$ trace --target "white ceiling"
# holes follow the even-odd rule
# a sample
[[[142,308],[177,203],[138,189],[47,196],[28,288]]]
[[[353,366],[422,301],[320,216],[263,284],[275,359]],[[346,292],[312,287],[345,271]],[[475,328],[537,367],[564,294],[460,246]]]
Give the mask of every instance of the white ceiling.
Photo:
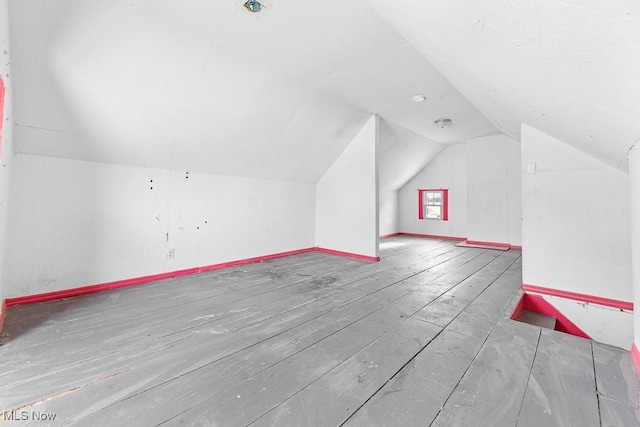
[[[242,7],[243,0],[178,2],[167,0],[69,0],[65,1],[23,0],[10,2],[16,151],[20,152],[123,164],[314,183],[340,154],[371,112],[380,114],[390,125],[388,135],[398,145],[388,152],[398,169],[408,162],[412,165],[397,176],[417,168],[416,158],[428,163],[437,153],[434,147],[496,132],[496,128],[430,64],[420,52],[364,2],[353,0],[324,0],[306,6],[295,0],[265,1],[266,11],[252,15]],[[448,115],[455,124],[442,130],[433,125],[434,119]],[[410,98],[420,92],[428,97],[424,103],[413,103]]]
[[[626,157],[630,147],[640,139],[640,2],[627,0],[525,0],[513,1],[491,0],[450,0],[437,2],[418,0],[366,0],[381,15],[427,59],[450,80],[457,89],[504,133],[519,140],[521,123],[530,124],[622,170],[627,168]]]
[[[420,161],[428,164],[443,143],[455,143],[500,131],[518,139],[521,122],[530,124],[625,171],[627,150],[640,138],[640,3],[623,0],[523,0],[508,2],[493,0],[427,2],[418,0],[325,0],[306,5],[296,0],[268,0],[264,12],[252,15],[242,7],[243,1],[99,0],[18,0],[10,2],[12,66],[14,89],[15,146],[18,152],[122,164],[315,183],[344,149],[370,113],[379,113],[386,124],[382,129],[388,144],[381,172],[389,186],[396,187]],[[450,117],[455,125],[441,130],[432,123],[441,116]],[[411,96],[420,93],[428,97],[424,103],[412,103]]]

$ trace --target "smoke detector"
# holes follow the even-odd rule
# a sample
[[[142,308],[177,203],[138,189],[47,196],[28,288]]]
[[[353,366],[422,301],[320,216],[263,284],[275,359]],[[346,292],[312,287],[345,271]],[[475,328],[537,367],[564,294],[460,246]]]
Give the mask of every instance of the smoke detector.
[[[437,127],[444,128],[451,125],[452,125],[452,121],[450,118],[446,117],[442,117],[434,121]]]
[[[249,11],[253,13],[257,13],[263,10],[264,6],[259,2],[256,0],[249,0],[244,3],[244,7]]]

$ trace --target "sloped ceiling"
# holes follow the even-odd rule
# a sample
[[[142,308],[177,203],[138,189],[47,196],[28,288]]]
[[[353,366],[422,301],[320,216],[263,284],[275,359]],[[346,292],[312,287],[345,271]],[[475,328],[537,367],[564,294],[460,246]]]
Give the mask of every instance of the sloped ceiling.
[[[519,139],[521,122],[530,124],[622,170],[627,168],[626,155],[640,136],[640,2],[624,0],[524,0],[514,1],[492,0],[452,0],[433,2],[418,0],[367,0],[386,20],[441,72],[445,75],[460,92],[501,130],[509,136]]]
[[[448,82],[408,41],[364,2],[353,0],[325,0],[305,5],[296,0],[265,1],[266,11],[253,15],[242,7],[243,0],[224,1],[116,0],[106,2],[99,0],[23,0],[10,3],[15,128],[15,147],[18,152],[130,165],[315,183],[357,133],[368,114],[376,113],[411,132],[396,135],[420,135],[438,143],[451,143],[496,132],[496,128]],[[453,118],[454,126],[440,130],[432,122],[443,115]],[[417,104],[410,100],[417,92],[427,96],[427,101]],[[425,153],[432,153],[431,144],[425,144]]]
[[[429,139],[386,120],[380,120],[379,129],[379,189],[394,191],[400,188],[442,152],[448,146]]]

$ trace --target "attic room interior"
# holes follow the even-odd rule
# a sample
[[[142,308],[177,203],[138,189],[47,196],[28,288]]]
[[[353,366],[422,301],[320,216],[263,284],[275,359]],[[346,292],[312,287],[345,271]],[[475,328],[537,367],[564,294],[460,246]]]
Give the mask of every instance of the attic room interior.
[[[633,309],[640,300],[640,40],[640,3],[621,0],[423,1],[414,0],[226,1],[113,0],[0,0],[0,420],[34,425],[379,426],[640,426],[640,318]]]

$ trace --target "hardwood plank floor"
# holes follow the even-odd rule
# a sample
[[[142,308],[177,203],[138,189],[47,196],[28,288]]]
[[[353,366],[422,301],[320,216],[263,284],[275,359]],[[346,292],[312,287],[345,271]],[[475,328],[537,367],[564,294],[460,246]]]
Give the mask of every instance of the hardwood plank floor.
[[[506,319],[521,283],[520,252],[456,247],[453,242],[402,236],[381,241],[381,263],[370,263],[318,253],[308,253],[145,285],[9,309],[0,343],[0,412],[7,418],[25,416],[32,425],[125,425],[316,426],[533,425],[551,408],[555,416],[545,418],[546,423],[594,420],[603,425],[640,425],[640,385],[627,352]],[[568,398],[564,395],[566,383],[582,389]],[[56,420],[34,419],[54,415]]]

